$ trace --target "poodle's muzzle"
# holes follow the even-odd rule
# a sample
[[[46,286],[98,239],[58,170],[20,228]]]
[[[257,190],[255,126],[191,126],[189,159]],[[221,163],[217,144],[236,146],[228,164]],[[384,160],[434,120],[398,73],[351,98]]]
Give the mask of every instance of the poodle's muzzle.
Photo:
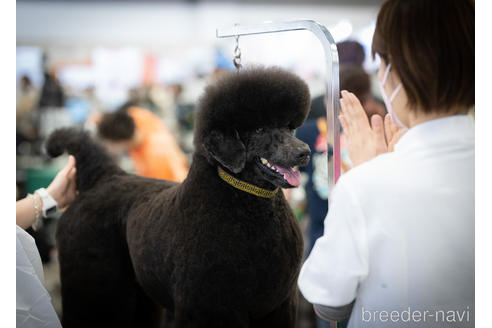
[[[292,130],[284,128],[278,129],[258,129],[254,134],[250,136],[247,149],[249,156],[253,158],[266,179],[278,186],[284,188],[296,187],[300,185],[300,176],[299,167],[306,166],[309,162],[311,152],[308,145],[295,137]]]

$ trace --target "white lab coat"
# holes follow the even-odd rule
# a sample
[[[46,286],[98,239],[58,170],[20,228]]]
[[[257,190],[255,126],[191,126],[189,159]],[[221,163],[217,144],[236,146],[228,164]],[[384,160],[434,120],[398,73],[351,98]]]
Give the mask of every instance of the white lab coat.
[[[349,322],[349,327],[445,327],[450,326],[473,327],[474,317],[474,117],[458,115],[429,121],[412,127],[396,144],[394,152],[381,155],[349,171],[340,178],[334,190],[325,224],[324,235],[318,240],[301,270],[298,284],[305,298],[312,303],[330,306],[342,306],[356,300]],[[388,317],[380,312],[387,311]],[[410,317],[416,312],[415,318]]]
[[[17,225],[16,228],[16,328],[61,328],[61,324],[51,303],[51,299],[47,291],[43,285],[44,277],[43,270],[40,257],[33,238]]]

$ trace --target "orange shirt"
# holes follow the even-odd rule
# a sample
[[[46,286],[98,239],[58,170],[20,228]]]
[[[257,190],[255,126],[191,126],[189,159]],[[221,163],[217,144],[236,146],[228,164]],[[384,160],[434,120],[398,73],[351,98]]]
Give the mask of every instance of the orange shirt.
[[[130,155],[134,163],[136,173],[142,176],[179,182],[183,181],[187,175],[188,171],[187,161],[186,157],[177,144],[171,132],[167,129],[158,116],[146,109],[135,107],[131,107],[128,111],[129,115],[133,118],[136,128],[139,132],[142,138],[141,143],[130,151]]]

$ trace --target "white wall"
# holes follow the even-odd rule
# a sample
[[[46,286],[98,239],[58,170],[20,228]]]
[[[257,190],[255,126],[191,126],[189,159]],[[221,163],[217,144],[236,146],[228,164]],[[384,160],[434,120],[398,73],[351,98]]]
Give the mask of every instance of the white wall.
[[[229,26],[235,23],[246,24],[254,24],[266,21],[282,21],[298,19],[312,19],[329,27],[333,26],[342,19],[348,19],[353,26],[354,31],[366,26],[375,19],[378,7],[332,6],[292,6],[220,4],[206,4],[194,5],[147,3],[116,3],[102,2],[78,3],[46,2],[17,2],[16,20],[17,34],[17,42],[21,44],[76,44],[80,45],[109,44],[139,44],[149,46],[167,44],[173,44],[177,46],[191,42],[201,44],[215,41],[215,28]]]
[[[165,65],[165,71],[171,75],[178,75],[190,68],[213,66],[215,48],[221,48],[226,55],[232,57],[234,39],[216,39],[215,34],[216,28],[233,26],[236,22],[244,25],[261,23],[267,21],[286,21],[300,19],[312,19],[324,25],[334,34],[335,41],[352,36],[364,36],[367,44],[372,37],[370,27],[376,18],[378,7],[372,6],[357,6],[249,5],[208,3],[195,5],[187,4],[152,3],[77,2],[73,3],[55,2],[17,2],[16,18],[17,36],[17,45],[36,45],[42,47],[52,62],[75,62],[94,61],[94,54],[100,46],[120,48],[130,47],[146,53],[150,52],[160,58]],[[318,40],[310,33],[306,31],[240,37],[240,43],[244,63],[260,63],[268,65],[277,65],[294,70],[310,81],[322,81],[324,70],[324,54]],[[322,92],[322,83],[320,88],[313,87],[313,93]],[[320,76],[313,78],[313,74]]]

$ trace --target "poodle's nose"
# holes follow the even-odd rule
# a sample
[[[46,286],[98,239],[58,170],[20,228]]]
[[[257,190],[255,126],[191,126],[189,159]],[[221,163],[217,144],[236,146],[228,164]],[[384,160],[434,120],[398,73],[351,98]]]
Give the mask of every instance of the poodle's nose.
[[[311,152],[309,148],[310,147],[300,147],[302,148],[298,148],[294,151],[294,155],[296,159],[296,160],[304,162],[309,160],[309,159]]]

